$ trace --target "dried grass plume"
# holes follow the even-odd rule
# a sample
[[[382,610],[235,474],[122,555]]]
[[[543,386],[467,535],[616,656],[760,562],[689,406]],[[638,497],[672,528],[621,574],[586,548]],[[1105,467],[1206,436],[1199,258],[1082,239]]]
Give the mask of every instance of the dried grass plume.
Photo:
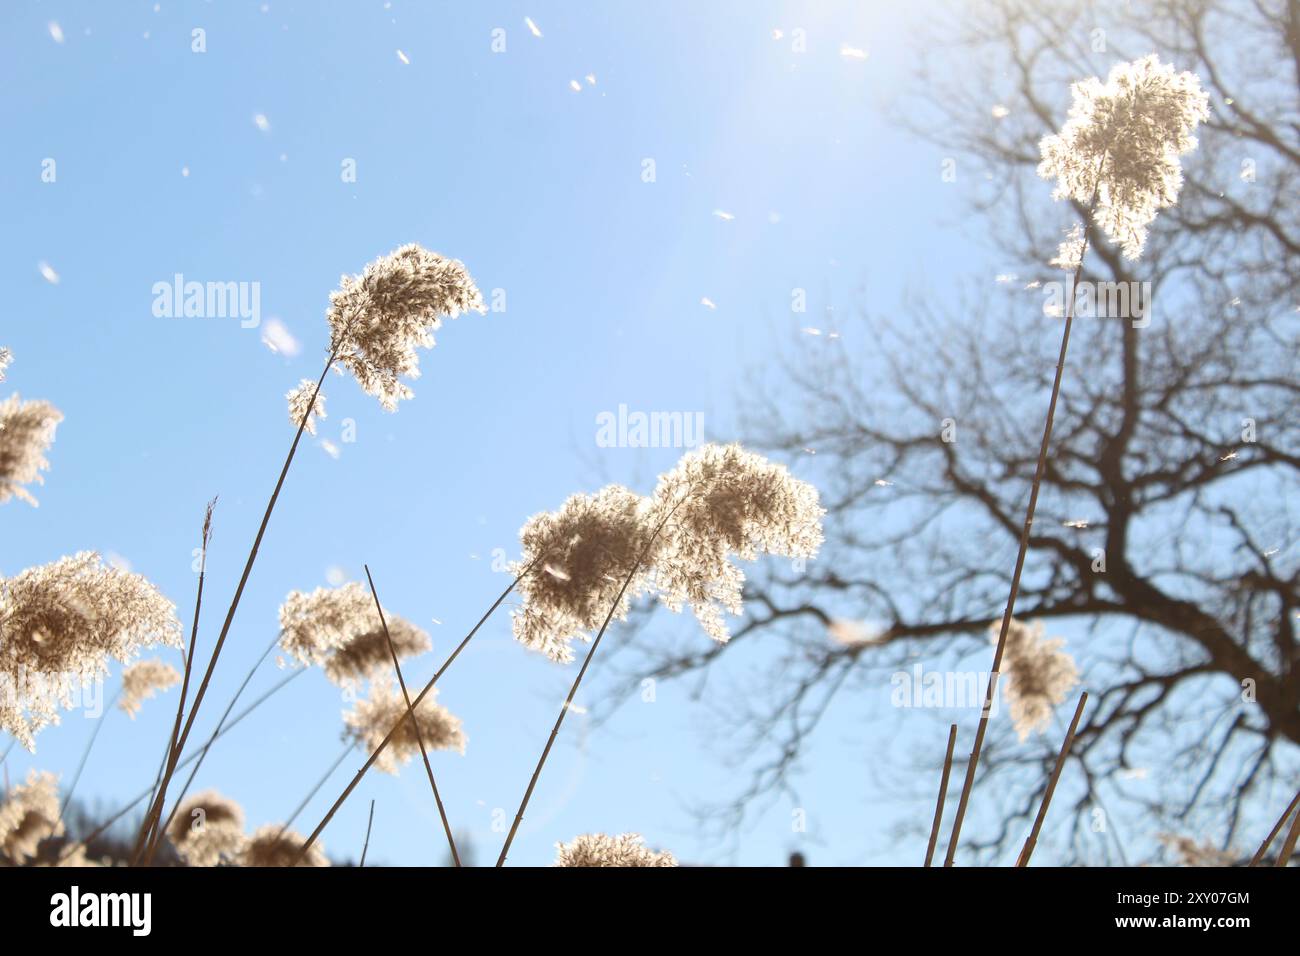
[[[127,663],[144,647],[155,645],[180,647],[180,627],[173,604],[141,575],[104,565],[96,552],[81,552],[0,580],[0,684],[0,727],[14,734],[30,750],[34,749],[34,732],[57,720],[58,706],[73,707],[72,691],[106,675],[110,658]]]
[[[601,834],[587,834],[576,837],[570,844],[557,843],[557,856],[554,866],[559,867],[675,867],[679,864],[671,853],[654,851],[645,847],[643,837],[630,833],[617,836]]]
[[[138,662],[123,670],[121,699],[118,706],[134,719],[144,700],[180,682],[181,676],[175,668],[156,658]]]
[[[303,378],[298,386],[286,393],[289,421],[297,428],[306,416],[305,430],[311,435],[315,436],[317,419],[323,419],[327,417],[325,409],[325,396],[323,390],[317,392],[317,382]]]
[[[554,660],[567,663],[575,658],[571,643],[576,639],[591,640],[590,631],[600,627],[654,532],[646,500],[620,485],[611,485],[592,495],[578,494],[571,496],[558,511],[536,514],[521,528],[522,560],[511,569],[517,574],[536,561],[536,567],[518,582],[521,605],[511,613],[515,639]],[[624,619],[632,599],[645,590],[650,561],[646,562],[628,587],[615,612],[615,619]]]
[[[1160,209],[1175,205],[1183,180],[1179,156],[1197,147],[1193,133],[1199,123],[1208,119],[1208,97],[1194,73],[1180,72],[1153,54],[1132,62],[1115,64],[1104,83],[1096,76],[1071,85],[1073,102],[1064,128],[1040,141],[1041,160],[1038,175],[1058,180],[1053,197],[1073,199],[1086,207],[1096,193],[1095,221],[1113,242],[1120,244],[1126,257],[1136,259],[1141,255],[1149,226]]]
[[[240,855],[240,864],[247,867],[326,867],[330,865],[319,842],[314,844],[299,863],[298,857],[305,838],[296,831],[276,825],[267,825],[258,829],[246,842]]]
[[[688,603],[708,636],[722,643],[730,638],[723,612],[741,615],[744,572],[730,561],[733,555],[752,562],[762,553],[798,559],[814,558],[823,540],[822,519],[825,513],[815,487],[792,476],[786,467],[735,445],[707,444],[685,455],[674,469],[661,477],[654,495],[655,514],[672,513],[663,531],[663,547],[655,554],[654,583],[666,605],[678,612]]]
[[[17,393],[0,403],[0,504],[14,497],[35,506],[39,503],[22,485],[43,483],[42,471],[48,470],[49,462],[44,456],[54,440],[56,427],[63,419],[62,413],[47,401],[35,400],[23,403]]]
[[[371,687],[369,698],[358,700],[353,711],[344,714],[345,737],[354,741],[369,751],[374,751],[400,720],[402,724],[374,764],[382,771],[395,775],[401,766],[420,753],[420,739],[428,751],[449,750],[464,754],[467,742],[461,720],[436,701],[437,689],[430,690],[415,708],[420,737],[409,719],[405,720],[407,709],[404,697],[390,685],[380,684]]]
[[[1078,683],[1079,675],[1073,658],[1062,649],[1065,643],[1062,638],[1044,639],[1044,624],[1040,621],[1029,624],[1013,619],[1009,626],[1002,664],[1005,693],[1014,727],[1020,740],[1025,740],[1032,732],[1044,730],[1050,722],[1054,710]],[[994,622],[990,629],[992,639],[996,644],[1001,622]]]
[[[280,610],[280,647],[301,663],[322,667],[328,679],[341,686],[349,686],[392,667],[388,642],[370,593],[357,582],[349,582],[337,588],[317,588],[314,592],[291,591]],[[399,659],[425,653],[431,646],[429,635],[417,626],[385,609],[388,631]]]
[[[36,857],[40,843],[46,838],[60,836],[64,831],[60,818],[57,777],[51,773],[32,770],[28,775],[26,783],[13,788],[0,808],[0,856],[14,864],[21,865],[31,858]]]
[[[190,867],[210,867],[238,860],[243,851],[246,838],[244,832],[244,812],[236,802],[211,789],[194,795],[184,800],[177,809],[168,829],[167,834],[173,846]]]
[[[485,312],[482,297],[464,264],[429,251],[416,244],[408,244],[368,264],[360,275],[342,277],[339,289],[331,294],[331,305],[327,315],[331,330],[331,350],[337,350],[339,365],[353,374],[364,391],[377,397],[386,410],[395,411],[399,400],[412,398],[413,392],[399,379],[419,377],[417,347],[432,348],[435,343],[432,333],[440,327],[442,316],[454,318],[462,312]]]

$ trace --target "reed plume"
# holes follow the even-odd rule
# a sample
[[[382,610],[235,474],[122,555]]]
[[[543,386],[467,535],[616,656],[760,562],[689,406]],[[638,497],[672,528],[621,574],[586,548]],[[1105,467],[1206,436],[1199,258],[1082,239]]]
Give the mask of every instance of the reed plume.
[[[39,400],[23,402],[17,393],[0,403],[0,504],[14,497],[36,507],[37,499],[22,485],[43,483],[41,472],[50,469],[45,454],[54,440],[56,427],[63,419],[62,413],[50,403]]]

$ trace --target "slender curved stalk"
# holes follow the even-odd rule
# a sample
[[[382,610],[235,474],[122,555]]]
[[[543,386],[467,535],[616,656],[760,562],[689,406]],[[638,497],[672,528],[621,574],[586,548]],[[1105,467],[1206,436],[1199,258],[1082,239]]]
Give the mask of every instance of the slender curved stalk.
[[[173,768],[178,753],[177,743],[194,664],[206,570],[206,555],[211,533],[212,514],[217,500],[215,496],[207,503],[201,533],[200,566],[188,653],[184,653],[184,674],[174,722],[167,746],[165,762],[167,768]],[[158,814],[147,815],[138,837],[131,860],[133,866],[139,861],[141,854],[147,852],[147,861],[156,853]],[[170,772],[164,771],[156,785],[157,789],[154,800],[160,810],[165,800]]]
[[[276,692],[305,671],[295,670],[268,690],[230,721],[226,727],[208,741],[209,746],[234,728]],[[156,784],[144,790],[133,799],[87,835],[80,843],[87,843],[102,834],[139,804],[156,792]],[[185,767],[200,758],[201,754],[195,753],[184,759],[178,765],[178,769]],[[63,861],[76,846],[72,846],[67,853],[61,856],[59,862]]]
[[[950,729],[938,797],[926,854],[924,866],[928,867],[932,866],[932,861],[937,842],[951,769],[957,730],[957,724],[951,724]]]
[[[363,564],[400,687],[407,707],[407,711],[414,731],[444,830],[449,844],[452,857],[457,869],[462,866],[454,838],[429,760],[418,718],[415,712],[400,665],[395,646],[392,640],[368,565]]]
[[[1040,807],[1030,833],[1023,847],[1016,864],[1018,868],[1027,867],[1042,827],[1050,803],[1060,775],[1073,743],[1078,726],[1088,698],[1087,692],[1083,692],[1080,698],[1044,793]]]
[[[235,592],[184,726],[176,745],[169,757],[168,766],[160,791],[160,796],[165,793],[167,783],[185,746],[213,675],[219,657],[229,633],[236,612],[257,557],[259,549],[305,428],[325,378],[338,356],[337,346],[330,354],[316,384],[315,389],[303,415],[258,529]],[[147,819],[149,826],[156,826],[162,811],[162,799],[154,802]]]
[[[375,801],[371,799],[370,806],[367,829],[359,864],[359,868],[364,868],[370,840],[373,821]]]
[[[162,832],[166,832],[188,792],[211,746],[220,735],[231,712],[258,669],[278,644],[279,636],[277,635],[247,673],[222,715],[216,727],[205,743],[202,750],[198,754],[190,773],[176,798],[172,809],[160,827]]]
[[[1300,790],[1295,796],[1279,818],[1248,864],[1251,868],[1257,866],[1263,859],[1269,846],[1283,827],[1287,820],[1300,804]]]
[[[953,865],[962,825],[974,783],[998,680],[1007,637],[1014,611],[1042,480],[1045,471],[1055,415],[1060,393],[1075,308],[1077,289],[1091,234],[1091,222],[1100,183],[1100,165],[1098,183],[1084,216],[1084,236],[1078,264],[1074,270],[1053,384],[1024,523],[1019,540],[1018,551],[1005,610],[1003,615],[984,702],[962,788],[944,864],[946,868]]]
[[[334,761],[330,767],[311,790],[300,802],[295,809],[284,822],[277,833],[276,838],[277,842],[282,838],[284,834],[347,757],[355,748],[355,743],[350,742]]]
[[[499,868],[504,866],[509,850],[535,788],[541,772],[585,674],[603,637],[631,582],[639,570],[663,528],[693,491],[688,491],[659,523],[627,575],[600,629],[587,653],[562,707],[533,773],[495,866]]]
[[[308,838],[299,852],[296,863],[302,860],[338,810],[359,784],[410,714],[410,710],[399,720],[375,749]],[[412,703],[417,707],[442,675],[489,618],[514,589],[518,583],[538,563],[537,559],[529,563],[501,594],[432,677]]]
[[[1287,836],[1279,853],[1274,866],[1280,868],[1287,867],[1296,847],[1297,843],[1300,838],[1300,812],[1298,812],[1293,820]]]
[[[121,696],[121,688],[119,688],[100,717],[84,750],[60,808],[58,822],[61,823],[72,798],[74,792],[93,748],[107,718]]]

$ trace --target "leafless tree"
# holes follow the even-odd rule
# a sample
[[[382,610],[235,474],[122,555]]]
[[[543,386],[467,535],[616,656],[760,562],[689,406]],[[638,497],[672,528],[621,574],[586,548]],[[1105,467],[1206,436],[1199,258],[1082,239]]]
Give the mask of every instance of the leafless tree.
[[[780,661],[733,701],[743,717],[736,755],[748,757],[752,775],[717,819],[734,827],[754,801],[795,787],[801,749],[826,712],[920,658],[929,666],[989,667],[988,626],[1003,610],[1059,342],[1060,319],[1044,313],[1044,284],[1064,278],[1046,264],[1081,209],[1050,200],[1051,186],[1036,177],[1039,138],[1061,127],[1071,83],[1152,51],[1199,76],[1211,96],[1212,118],[1200,131],[1180,203],[1159,216],[1142,259],[1132,263],[1103,241],[1088,253],[1085,281],[1152,284],[1149,325],[1122,317],[1078,319],[1016,617],[1088,624],[1090,639],[1070,645],[1093,697],[1056,803],[1055,859],[1100,862],[1150,858],[1161,832],[1188,834],[1249,855],[1300,782],[1300,676],[1295,629],[1300,605],[1293,499],[1300,467],[1297,337],[1300,313],[1300,5],[1294,0],[1098,3],[997,0],[953,6],[956,24],[922,47],[916,95],[899,119],[936,146],[936,188],[962,189],[973,219],[1018,279],[996,283],[988,276],[959,304],[918,293],[903,315],[879,316],[864,309],[783,363],[780,374],[746,393],[745,440],[815,471],[829,512],[827,548],[805,571],[758,572],[748,586],[748,614],[729,645],[676,644],[642,626],[619,655],[624,676],[704,680],[743,645],[780,647]],[[960,862],[1003,860],[1034,814],[1060,737],[1019,743],[1001,722],[982,761],[974,799],[986,809],[967,823]],[[916,790],[932,802],[944,732],[939,720]],[[957,182],[941,182],[941,159],[952,158]],[[837,641],[855,628],[871,631],[870,641]]]

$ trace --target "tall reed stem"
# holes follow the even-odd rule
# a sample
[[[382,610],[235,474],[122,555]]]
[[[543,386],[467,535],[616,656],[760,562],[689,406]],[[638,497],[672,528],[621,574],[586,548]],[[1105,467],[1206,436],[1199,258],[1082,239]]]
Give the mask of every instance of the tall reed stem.
[[[305,671],[301,669],[292,672],[264,693],[235,717],[208,741],[209,748],[218,739],[232,730],[271,696]],[[105,832],[132,809],[155,793],[157,783],[142,791],[132,800],[116,812],[87,835],[80,843],[88,843]],[[201,758],[201,754],[195,753],[183,759],[178,765],[179,770]],[[60,862],[68,856],[75,845],[65,855],[60,857]],[[159,773],[163,768],[160,761]]]
[[[940,828],[950,774],[958,726],[953,723],[950,728],[938,797],[926,854],[924,866],[931,867]]]
[[[1002,619],[984,702],[964,780],[945,860],[945,868],[953,865],[963,822],[974,783],[998,680],[1004,651],[1025,561],[1042,478],[1045,471],[1055,415],[1061,388],[1073,318],[1078,283],[1088,248],[1093,210],[1096,203],[1097,191],[1096,187],[1084,216],[1084,236],[1078,264],[1073,274],[1055,374],[1024,523],[1020,536],[1018,550],[1007,602]],[[1098,189],[1100,182],[1100,165],[1098,175]]]
[[[256,559],[263,538],[307,423],[325,378],[337,357],[339,349],[335,348],[330,354],[301,420],[260,524],[234,595],[179,739],[168,760],[168,765],[160,790],[160,799],[155,800],[147,819],[148,826],[155,826],[161,817],[163,796],[168,781],[175,770],[176,763],[187,741],[210,682]]]
[[[1297,812],[1293,820],[1287,836],[1275,862],[1275,867],[1284,868],[1288,866],[1290,859],[1294,852],[1298,841],[1300,841],[1300,812]]]
[[[370,840],[373,821],[375,802],[373,798],[370,803],[370,807],[366,834],[362,852],[358,866],[360,868],[364,868]]]
[[[627,575],[602,625],[586,655],[557,718],[533,773],[495,866],[499,868],[503,866],[541,772],[585,674],[603,637],[631,582],[642,565],[663,528],[691,493],[687,493],[659,523],[638,556],[637,560]]]
[[[107,718],[121,696],[121,689],[119,688],[98,720],[90,738],[84,750],[60,808],[58,822],[62,821],[92,750]]]
[[[355,748],[355,743],[349,742],[327,770],[286,819],[277,832],[276,838],[277,843],[293,823],[347,757]]]
[[[166,768],[173,768],[178,754],[177,743],[194,663],[206,568],[206,554],[210,538],[212,515],[217,501],[215,497],[207,503],[201,533],[200,566],[188,653],[184,655],[184,674],[174,723],[169,738],[164,764]],[[156,848],[157,840],[156,830],[162,806],[166,797],[166,789],[170,774],[165,769],[157,781],[154,802],[160,812],[147,815],[137,839],[131,860],[132,867],[138,863],[142,853],[147,851],[150,861]]]
[[[1073,743],[1078,726],[1089,695],[1084,691],[1080,698],[1044,793],[1040,807],[1030,833],[1023,847],[1016,864],[1018,868],[1027,867],[1041,830],[1060,775]]]
[[[410,715],[409,708],[371,754],[304,843],[295,862],[300,863],[337,811],[352,793]],[[505,600],[522,578],[531,571],[539,559],[535,559],[520,572],[487,611],[430,679],[412,703],[416,708],[436,684],[439,679],[488,619]]]
[[[1287,820],[1300,804],[1300,790],[1295,796],[1282,814],[1258,849],[1248,865],[1252,867],[1258,866],[1264,857],[1269,846],[1284,826]]]
[[[435,779],[429,759],[421,728],[404,679],[396,650],[387,626],[386,621],[368,565],[363,565],[388,646],[396,674],[407,708],[407,712],[416,737],[435,801],[449,845],[454,864],[459,869],[462,865],[455,841]]]
[[[165,833],[186,796],[213,743],[222,733],[231,712],[256,672],[279,642],[278,634],[247,673],[222,715],[216,727],[205,743],[202,750],[198,752],[196,760],[184,784],[176,797],[171,810],[159,828]]]

